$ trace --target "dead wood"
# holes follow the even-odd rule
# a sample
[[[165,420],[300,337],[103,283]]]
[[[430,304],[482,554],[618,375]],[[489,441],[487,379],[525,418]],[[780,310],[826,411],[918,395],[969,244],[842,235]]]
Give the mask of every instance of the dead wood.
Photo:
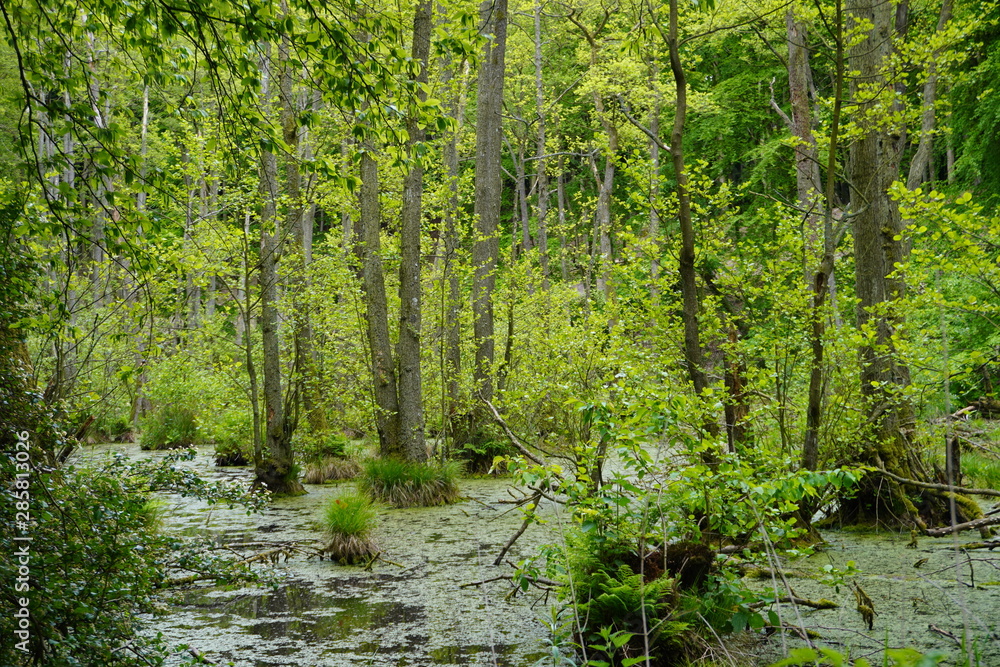
[[[935,483],[914,480],[902,477],[880,468],[878,472],[887,477],[899,483],[920,488],[957,493],[967,495],[978,495],[1000,497],[1000,491],[989,489],[978,489]]]
[[[926,535],[934,537],[938,537],[952,534],[970,529],[977,529],[1000,524],[1000,516],[991,516],[955,525],[925,530]]]

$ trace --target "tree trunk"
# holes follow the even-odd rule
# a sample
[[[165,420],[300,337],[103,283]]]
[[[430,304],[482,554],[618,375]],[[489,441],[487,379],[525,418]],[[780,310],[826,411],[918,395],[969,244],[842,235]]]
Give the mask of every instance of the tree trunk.
[[[695,258],[695,242],[688,180],[684,160],[683,137],[687,106],[686,99],[686,78],[680,58],[677,24],[678,18],[678,0],[670,0],[669,33],[667,37],[671,67],[676,87],[676,106],[670,146],[677,185],[678,205],[678,218],[681,234],[681,248],[679,258],[679,271],[681,275],[682,309],[685,360],[688,374],[697,395],[701,396],[708,385],[700,342],[699,319],[699,300],[697,292]],[[703,428],[713,437],[718,434],[718,425],[715,419],[706,416]]]
[[[371,355],[371,365],[376,413],[375,417],[381,456],[403,457],[404,453],[400,442],[399,427],[397,380],[392,354],[388,322],[388,311],[380,244],[380,213],[378,164],[373,156],[370,142],[366,142],[361,160],[360,222],[363,236],[362,243],[363,262],[362,273],[362,285],[366,307],[366,329]]]
[[[873,331],[871,343],[861,348],[861,392],[867,404],[868,423],[864,438],[863,460],[903,477],[919,480],[928,478],[913,446],[915,418],[913,406],[903,393],[910,383],[909,368],[898,359],[894,339],[902,318],[894,309],[896,302],[904,296],[905,285],[901,277],[888,277],[904,259],[903,226],[897,206],[887,192],[899,173],[902,131],[885,129],[876,105],[885,81],[883,69],[891,52],[894,18],[892,5],[878,0],[847,0],[848,15],[855,26],[863,20],[873,26],[848,52],[850,69],[860,72],[850,87],[862,132],[850,150],[849,174],[854,187],[852,201],[855,247],[858,328]],[[896,482],[880,480],[866,484],[853,500],[846,501],[843,510],[848,520],[914,523],[925,525],[918,509]],[[924,507],[929,520],[944,518],[939,501]],[[876,124],[865,121],[877,117]]]
[[[922,98],[921,131],[917,149],[912,159],[906,183],[908,189],[912,190],[916,188],[922,183],[931,160],[933,149],[933,137],[936,119],[935,108],[938,81],[937,60],[939,53],[936,49],[928,62],[927,78],[924,84]],[[952,0],[943,0],[937,26],[937,32],[942,32],[950,20],[952,12]]]
[[[797,141],[795,147],[795,164],[797,201],[805,223],[806,266],[814,264],[813,258],[821,248],[822,241],[821,182],[816,141],[813,135],[808,84],[811,78],[806,22],[796,17],[794,9],[790,7],[786,12],[786,23],[788,54],[788,77],[792,116],[790,130]],[[807,283],[809,273],[807,268]]]
[[[650,157],[651,169],[649,189],[649,203],[650,217],[648,230],[649,238],[653,248],[653,256],[650,263],[650,298],[655,303],[659,297],[659,286],[660,264],[659,260],[660,214],[661,176],[660,171],[661,165],[659,136],[660,128],[660,114],[662,107],[662,101],[658,83],[659,75],[659,65],[655,61],[651,64],[650,83],[654,93],[654,102],[650,111],[649,126],[650,133],[657,139],[650,138]]]
[[[459,189],[459,163],[458,140],[464,118],[467,79],[464,73],[459,83],[460,88],[453,99],[451,112],[456,122],[456,128],[444,145],[443,160],[447,176],[448,202],[445,213],[444,254],[442,265],[442,279],[447,282],[447,294],[444,305],[444,344],[442,370],[446,398],[443,408],[443,418],[447,433],[454,438],[458,424],[454,421],[460,405],[461,345],[461,292],[457,267],[459,263],[458,253],[461,246],[460,233],[457,222],[460,212]],[[454,73],[449,67],[445,74],[445,83],[452,80]],[[467,60],[462,66],[467,74],[468,64]]]
[[[407,119],[408,145],[411,163],[404,180],[401,229],[400,233],[401,253],[399,296],[400,300],[400,324],[398,345],[398,389],[400,446],[408,460],[422,462],[427,459],[424,437],[424,423],[422,397],[421,362],[421,230],[423,179],[423,166],[418,158],[416,147],[425,140],[425,132],[421,126],[416,105],[412,105]],[[418,84],[426,84],[432,17],[431,0],[421,0],[416,7],[413,25],[412,59],[420,69],[416,79]],[[422,101],[427,95],[421,90],[417,95]]]
[[[811,287],[813,293],[810,314],[810,345],[812,354],[807,409],[807,421],[802,453],[802,467],[813,471],[819,464],[819,434],[822,421],[825,318],[825,303],[827,295],[833,289],[834,254],[837,243],[833,226],[834,194],[842,103],[844,72],[844,52],[842,7],[841,0],[837,0],[835,22],[835,81],[834,102],[827,161],[822,233],[823,253],[813,276]],[[815,205],[812,200],[802,201],[800,192],[800,206],[811,211]],[[792,49],[791,45],[794,21],[789,18],[790,63]],[[815,162],[816,155],[814,139],[811,156]],[[805,185],[813,176],[800,180],[800,185]],[[804,65],[806,74],[809,70],[807,60]],[[807,196],[813,191],[806,190]],[[810,237],[806,235],[807,244]]]
[[[473,308],[475,348],[474,388],[481,400],[492,400],[494,390],[493,368],[495,355],[494,312],[493,305],[495,278],[499,247],[497,238],[501,203],[501,184],[502,113],[507,24],[507,0],[484,0],[480,10],[485,32],[493,36],[486,44],[478,81],[475,192],[474,213],[477,234],[473,250],[474,279],[473,288]]]
[[[282,233],[280,219],[276,213],[279,196],[276,155],[269,151],[262,151],[260,161],[260,193],[262,200],[260,215],[260,281],[262,312],[261,317],[263,356],[265,424],[265,450],[263,460],[256,468],[256,484],[262,484],[273,493],[280,495],[297,495],[306,492],[298,479],[291,444],[294,422],[286,412],[283,398],[280,348],[278,298],[278,266]],[[262,56],[262,98],[265,106],[270,106],[269,55]],[[285,67],[285,58],[280,56],[280,67]]]
[[[536,163],[537,219],[538,223],[537,244],[539,251],[539,259],[542,272],[542,289],[547,291],[549,287],[549,269],[547,215],[549,204],[549,187],[546,169],[546,124],[544,104],[544,91],[542,69],[543,65],[542,52],[541,23],[542,0],[534,0],[534,53],[536,108],[538,131],[536,143]]]

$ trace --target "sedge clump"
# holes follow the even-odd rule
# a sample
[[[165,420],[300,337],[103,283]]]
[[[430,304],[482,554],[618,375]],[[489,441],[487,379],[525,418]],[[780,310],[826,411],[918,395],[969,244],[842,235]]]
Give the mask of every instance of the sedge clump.
[[[324,510],[322,521],[322,525],[328,539],[328,543],[319,550],[341,564],[355,564],[371,560],[380,552],[374,534],[378,524],[378,506],[367,496],[360,493],[351,493],[331,500]]]
[[[456,502],[460,497],[458,479],[461,473],[461,465],[456,461],[419,463],[406,461],[393,458],[372,459],[365,464],[360,481],[360,489],[374,498],[396,507],[436,506]]]

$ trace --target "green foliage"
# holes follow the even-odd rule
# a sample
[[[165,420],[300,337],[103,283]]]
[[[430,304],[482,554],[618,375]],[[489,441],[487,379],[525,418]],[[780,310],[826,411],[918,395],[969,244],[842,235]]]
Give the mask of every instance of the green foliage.
[[[995,456],[986,455],[972,451],[962,453],[961,464],[963,474],[968,476],[978,488],[1000,489],[1000,460]]]
[[[363,538],[369,537],[377,526],[378,512],[378,506],[367,496],[360,493],[344,495],[331,499],[323,511],[323,518],[322,525],[325,532],[331,536],[339,535]]]
[[[199,437],[196,419],[192,410],[182,406],[169,404],[160,408],[141,421],[141,433],[140,442],[142,449],[147,450],[167,449],[190,446],[201,442]]]
[[[405,461],[394,458],[381,458],[366,461],[360,483],[360,488],[371,497],[396,507],[429,506],[447,504],[457,501],[460,496],[458,478],[461,472],[461,465],[456,461],[419,463]]]

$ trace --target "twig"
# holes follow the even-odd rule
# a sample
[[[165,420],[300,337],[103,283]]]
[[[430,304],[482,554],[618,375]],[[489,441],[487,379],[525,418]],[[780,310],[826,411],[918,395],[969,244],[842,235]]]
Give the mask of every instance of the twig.
[[[511,430],[492,403],[483,397],[483,402],[489,409],[493,415],[494,419],[501,427],[515,448],[519,450],[526,458],[539,465],[544,466],[544,462],[529,451],[526,447]]]
[[[499,566],[508,551],[522,534],[526,531],[532,520],[530,512],[525,518],[521,526],[511,537],[498,555],[493,564],[495,566]],[[536,492],[531,502],[536,504],[540,501],[541,494]]]
[[[932,624],[928,624],[928,630],[932,632],[940,635],[950,639],[960,646],[962,645],[961,640],[952,633],[942,629]]]
[[[194,649],[189,649],[188,651],[195,659],[199,661],[199,664],[217,665],[217,663],[205,657],[204,654],[198,652]]]
[[[514,579],[513,575],[505,574],[507,575],[500,575],[479,581],[466,583],[459,585],[459,588],[464,588],[483,585],[497,581],[511,581]],[[538,588],[551,587],[558,587],[560,584],[556,581],[541,577],[521,577]]]

